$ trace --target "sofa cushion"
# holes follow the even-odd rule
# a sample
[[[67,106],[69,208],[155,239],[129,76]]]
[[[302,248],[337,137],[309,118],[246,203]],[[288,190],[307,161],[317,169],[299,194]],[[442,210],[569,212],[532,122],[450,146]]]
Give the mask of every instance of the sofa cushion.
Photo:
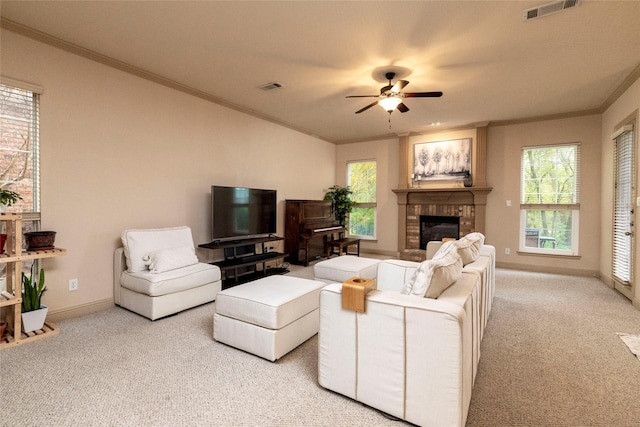
[[[483,234],[476,232],[467,235],[458,240],[448,241],[442,244],[439,250],[434,255],[432,259],[438,259],[451,252],[457,252],[462,259],[463,266],[473,262],[478,258],[481,248],[484,243],[485,237]]]
[[[198,263],[198,259],[195,253],[195,248],[192,246],[182,246],[180,247],[163,249],[150,252],[143,258],[149,269],[153,273],[160,273],[188,266]]]
[[[462,261],[460,256],[455,251],[442,255],[439,259],[434,259],[422,262],[417,269],[411,280],[406,283],[401,292],[403,294],[411,295],[430,298],[436,298],[459,278],[462,273]]]
[[[127,271],[131,273],[148,271],[148,267],[144,260],[145,255],[158,250],[187,246],[194,247],[191,230],[188,226],[159,229],[138,229],[126,230],[122,232],[121,237],[125,255],[127,267]]]
[[[172,270],[162,273],[153,273],[147,270],[142,272],[130,273],[127,271],[122,272],[120,279],[121,286],[136,292],[154,297],[178,292],[198,287],[221,280],[221,272],[219,267],[204,263],[198,263],[181,269]]]

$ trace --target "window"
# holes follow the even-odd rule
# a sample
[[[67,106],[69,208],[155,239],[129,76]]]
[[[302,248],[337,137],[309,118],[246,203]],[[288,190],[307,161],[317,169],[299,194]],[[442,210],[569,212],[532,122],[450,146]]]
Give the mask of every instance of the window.
[[[551,146],[527,147],[522,149],[521,170],[521,211],[520,234],[520,251],[524,252],[569,255],[578,255],[579,198],[579,180],[580,146],[575,143]]]
[[[633,237],[634,187],[635,178],[633,125],[626,125],[619,130],[614,138],[614,169],[615,177],[613,242],[612,265],[612,272],[616,288],[618,284],[626,286],[631,286],[633,278],[633,267],[632,263],[634,251]]]
[[[359,161],[347,163],[347,184],[352,191],[352,200],[356,203],[352,211],[349,216],[349,235],[356,236],[366,239],[376,239],[376,190],[377,192],[376,178],[377,170],[376,161]]]
[[[23,225],[24,231],[32,231],[33,221],[39,221],[40,217],[40,190],[39,151],[39,100],[41,89],[3,78],[0,87],[0,188],[7,189],[18,193],[23,198],[8,209],[13,212],[22,212],[24,221]]]

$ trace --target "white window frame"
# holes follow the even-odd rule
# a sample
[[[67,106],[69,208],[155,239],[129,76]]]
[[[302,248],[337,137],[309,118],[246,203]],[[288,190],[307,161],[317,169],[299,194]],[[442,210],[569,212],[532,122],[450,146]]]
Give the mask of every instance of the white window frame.
[[[519,252],[527,253],[540,254],[571,256],[578,256],[579,240],[579,209],[560,209],[556,208],[552,209],[527,208],[521,207],[520,224]],[[571,220],[572,224],[571,229],[571,250],[567,250],[550,247],[542,247],[534,248],[529,246],[525,246],[526,240],[525,230],[526,228],[526,214],[528,210],[564,210],[571,211]]]
[[[572,143],[543,145],[522,147],[521,162],[520,188],[521,195],[519,237],[519,252],[523,253],[562,256],[579,256],[579,229],[580,207],[579,201],[580,195],[580,165],[581,161],[580,156],[581,144],[577,142]],[[576,165],[575,180],[576,178],[575,190],[576,194],[574,203],[568,204],[541,204],[524,203],[524,187],[522,158],[526,150],[537,149],[546,149],[564,146],[576,146]],[[571,214],[571,249],[561,249],[550,246],[536,247],[526,246],[527,212],[536,210],[559,211],[569,211]]]

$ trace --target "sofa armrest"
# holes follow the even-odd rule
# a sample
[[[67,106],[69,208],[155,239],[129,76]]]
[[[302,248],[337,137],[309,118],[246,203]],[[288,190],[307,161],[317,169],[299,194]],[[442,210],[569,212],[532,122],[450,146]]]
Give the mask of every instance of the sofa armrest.
[[[443,243],[442,241],[429,241],[428,243],[427,241],[426,252],[426,259],[428,260],[432,259],[436,252],[439,250]]]
[[[376,279],[377,283],[377,289],[397,292],[401,291],[404,284],[411,279],[420,263],[410,261],[391,259],[380,262],[377,267]]]
[[[319,360],[319,384],[324,387],[418,425],[464,425],[472,388],[471,345],[471,328],[464,309],[456,304],[428,298],[420,298],[382,290],[373,290],[367,294],[365,314],[341,309],[341,284],[333,284],[323,288],[320,295]]]
[[[114,255],[113,273],[114,295],[114,301],[116,305],[120,305],[120,279],[122,274],[126,269],[126,261],[123,247],[120,247],[115,250]]]

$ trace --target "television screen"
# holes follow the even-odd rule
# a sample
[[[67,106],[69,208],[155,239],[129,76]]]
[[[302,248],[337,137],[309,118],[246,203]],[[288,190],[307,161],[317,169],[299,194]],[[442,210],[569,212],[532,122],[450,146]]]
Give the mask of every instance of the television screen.
[[[234,187],[212,186],[211,190],[212,210],[212,240],[228,240],[239,238],[257,237],[276,233],[276,190],[255,189],[240,187]]]

